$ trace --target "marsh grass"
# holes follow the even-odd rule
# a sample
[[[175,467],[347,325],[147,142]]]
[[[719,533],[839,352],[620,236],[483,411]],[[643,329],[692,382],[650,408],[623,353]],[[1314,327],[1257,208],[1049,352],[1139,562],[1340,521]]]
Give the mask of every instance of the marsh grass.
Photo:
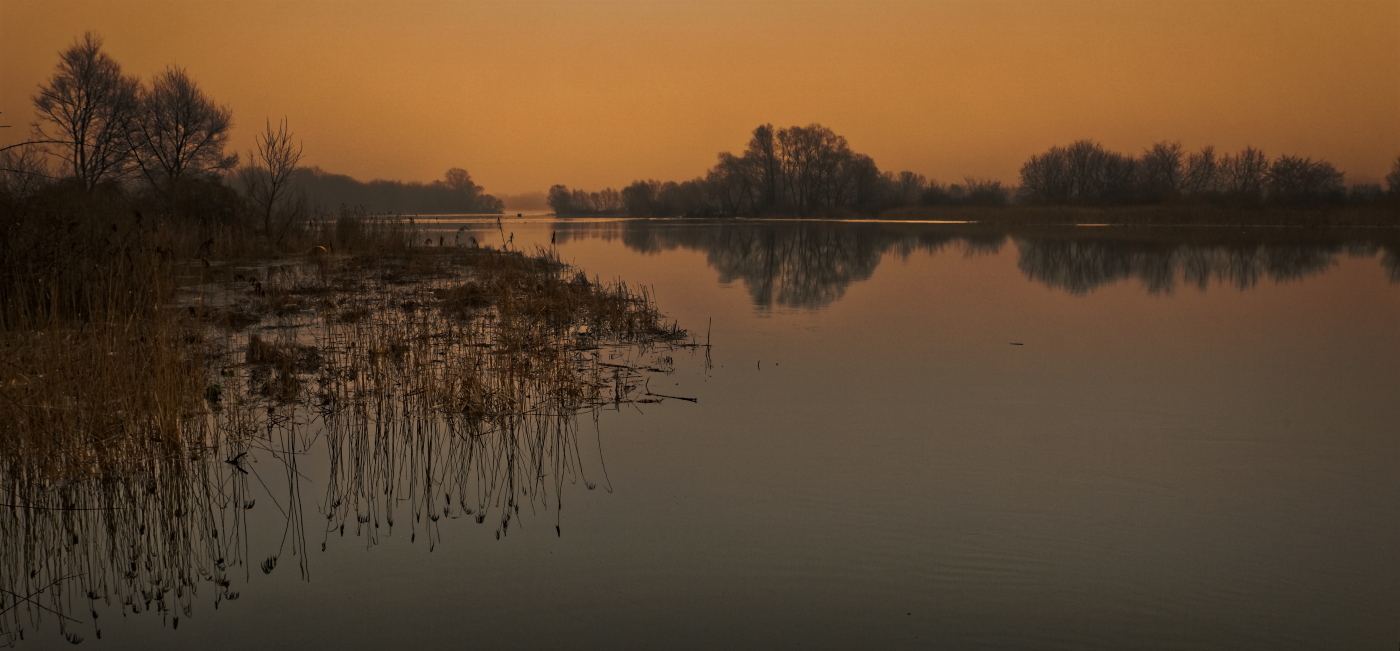
[[[532,255],[467,246],[412,246],[417,234],[409,221],[386,219],[322,224],[323,243],[304,254],[244,265],[245,273],[219,272],[215,265],[190,265],[198,283],[177,288],[178,269],[154,228],[111,241],[93,270],[35,266],[7,273],[0,369],[0,635],[12,643],[49,619],[71,640],[101,634],[98,602],[132,613],[155,611],[171,626],[193,615],[197,588],[212,582],[214,604],[237,597],[230,576],[294,566],[307,578],[315,528],[303,506],[301,458],[318,445],[329,454],[331,476],[316,512],[325,517],[321,538],[358,533],[371,543],[407,521],[410,539],[438,543],[442,519],[491,520],[496,537],[505,537],[523,510],[552,510],[557,533],[566,485],[607,486],[585,463],[577,429],[580,415],[662,399],[645,392],[646,376],[670,371],[670,351],[696,346],[677,325],[663,320],[646,290],[592,280],[541,250]],[[272,555],[250,554],[247,514],[258,503],[253,486],[261,486],[284,528]],[[271,475],[248,462],[273,460]]]
[[[187,427],[203,411],[203,352],[198,324],[168,307],[175,291],[168,243],[160,229],[132,218],[103,227],[74,223],[46,238],[23,238],[5,243],[0,280],[0,449],[7,477],[27,474],[54,479],[121,471],[128,465],[181,449],[190,435]]]

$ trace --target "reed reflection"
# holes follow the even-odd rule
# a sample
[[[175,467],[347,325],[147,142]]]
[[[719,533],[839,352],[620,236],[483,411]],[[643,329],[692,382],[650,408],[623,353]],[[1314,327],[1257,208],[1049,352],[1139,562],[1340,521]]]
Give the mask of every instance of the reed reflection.
[[[192,459],[181,455],[153,459],[125,477],[43,480],[37,476],[8,472],[4,476],[6,504],[0,511],[0,636],[11,645],[24,638],[26,628],[38,628],[51,619],[60,633],[76,644],[88,636],[102,637],[98,607],[119,605],[124,612],[156,611],[161,619],[178,628],[179,618],[191,616],[199,586],[205,584],[205,596],[216,608],[221,601],[239,597],[231,586],[229,575],[245,565],[246,508],[252,508],[248,480],[233,464],[220,462],[208,450]],[[219,452],[230,452],[238,446],[220,446]]]
[[[1140,231],[1094,231],[1082,228],[1010,227],[967,225],[792,221],[704,221],[628,220],[602,223],[558,222],[552,226],[562,238],[619,239],[632,250],[650,253],[679,248],[704,252],[722,282],[742,281],[760,311],[780,307],[819,309],[839,300],[850,285],[870,278],[886,253],[906,257],[917,252],[933,255],[953,250],[970,256],[1000,254],[1008,239],[1016,245],[1018,269],[1029,279],[1076,295],[1122,281],[1138,281],[1149,294],[1167,294],[1182,286],[1205,291],[1215,284],[1247,290],[1264,281],[1284,282],[1318,276],[1336,265],[1340,256],[1377,257],[1392,283],[1400,283],[1400,235],[1382,228],[1353,233],[1272,233],[1261,230],[1239,233],[1187,229]]]
[[[128,449],[127,462],[91,469],[34,455],[7,456],[0,473],[0,635],[11,645],[50,625],[74,643],[102,635],[102,623],[112,607],[127,615],[152,612],[172,628],[201,609],[239,597],[236,582],[293,566],[308,581],[315,544],[324,552],[332,539],[351,534],[372,545],[407,523],[410,542],[440,543],[442,520],[470,517],[504,537],[522,512],[552,511],[556,535],[564,534],[560,507],[567,491],[609,487],[598,443],[580,444],[579,422],[603,409],[667,399],[648,390],[647,377],[673,371],[673,354],[703,347],[679,341],[684,332],[663,321],[648,298],[623,286],[594,284],[548,257],[470,250],[385,262],[350,261],[279,269],[252,289],[232,291],[202,314],[210,381],[204,410],[186,415],[180,441],[150,441],[140,429],[114,433],[111,441]],[[324,477],[308,468],[311,455],[326,460]],[[251,329],[228,328],[251,319]]]

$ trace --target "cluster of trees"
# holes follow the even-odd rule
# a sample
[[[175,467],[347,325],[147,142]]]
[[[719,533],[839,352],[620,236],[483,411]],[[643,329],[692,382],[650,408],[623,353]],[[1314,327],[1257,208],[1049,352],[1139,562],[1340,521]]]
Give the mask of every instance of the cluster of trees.
[[[157,188],[168,189],[185,179],[234,168],[239,157],[225,153],[232,117],[232,110],[209,99],[181,67],[169,67],[147,84],[124,74],[116,61],[101,51],[101,39],[91,32],[61,54],[58,70],[33,99],[40,121],[34,126],[39,140],[62,146],[55,149],[76,182],[89,191],[104,183],[136,174]]]
[[[622,194],[611,187],[598,192],[588,192],[580,189],[570,190],[564,185],[553,185],[546,194],[546,203],[556,214],[581,215],[614,214],[622,213],[624,206]]]
[[[482,187],[474,182],[466,169],[450,168],[441,179],[430,183],[377,180],[362,182],[348,176],[326,172],[317,167],[299,169],[295,180],[312,201],[321,205],[344,205],[361,207],[371,212],[413,214],[457,214],[502,213],[504,206],[502,200],[486,193]]]
[[[766,124],[755,129],[743,154],[720,153],[716,164],[702,177],[683,182],[637,181],[619,191],[610,189],[591,193],[556,185],[549,190],[549,206],[558,214],[624,213],[634,216],[711,216],[780,214],[804,216],[851,211],[871,213],[903,205],[994,205],[1007,203],[1010,193],[998,182],[969,179],[963,184],[942,185],[912,172],[882,172],[871,157],[852,151],[845,138],[819,124],[778,129]]]
[[[1170,203],[1184,201],[1227,203],[1238,205],[1333,205],[1347,203],[1374,203],[1385,199],[1386,191],[1376,184],[1360,184],[1347,189],[1343,174],[1328,161],[1288,155],[1271,159],[1256,148],[1218,155],[1212,145],[1188,153],[1179,142],[1159,142],[1146,149],[1139,158],[1114,152],[1091,140],[1082,140],[1032,156],[1021,168],[1018,200],[1033,204],[1077,204],[1086,205]],[[1400,157],[1387,179],[1391,194],[1400,193]]]
[[[385,212],[501,212],[501,202],[483,191],[465,170],[454,168],[441,180],[430,184],[378,181],[362,184],[347,177],[301,168],[302,148],[285,121],[269,122],[244,157],[229,150],[228,142],[234,122],[231,108],[210,98],[185,70],[172,65],[147,82],[123,72],[119,63],[102,50],[102,38],[90,31],[61,53],[53,76],[40,86],[33,100],[36,118],[29,141],[0,148],[0,208],[15,207],[37,196],[119,197],[127,205],[188,223],[238,223],[277,242],[297,223],[311,216],[314,205],[347,205]]]
[[[295,198],[291,178],[303,151],[283,121],[275,127],[269,122],[240,166],[240,156],[227,148],[233,122],[232,109],[209,98],[183,68],[171,66],[146,83],[123,72],[119,63],[102,50],[102,39],[90,31],[61,53],[56,70],[32,98],[36,116],[30,140],[0,149],[0,202],[11,207],[42,194],[123,197],[132,205],[157,210],[168,216],[204,222],[226,222],[242,219],[259,223],[270,236],[282,231],[306,206]]]
[[[850,211],[871,214],[902,206],[998,206],[1013,203],[1037,205],[1093,205],[1210,202],[1237,205],[1282,205],[1297,206],[1376,203],[1400,200],[1400,157],[1386,180],[1388,190],[1377,184],[1344,185],[1344,175],[1327,161],[1288,155],[1271,159],[1256,148],[1218,155],[1212,146],[1188,153],[1179,142],[1158,142],[1136,157],[1107,150],[1095,141],[1083,140],[1033,156],[1021,167],[1019,188],[1009,188],[996,181],[967,178],[961,183],[943,185],[912,172],[882,172],[870,157],[851,150],[845,138],[818,124],[777,129],[765,124],[755,129],[743,154],[720,153],[716,164],[703,176],[685,182],[636,181],[620,190],[589,192],[556,184],[548,193],[548,205],[559,215],[624,214],[637,217],[766,215],[771,214],[806,216]]]

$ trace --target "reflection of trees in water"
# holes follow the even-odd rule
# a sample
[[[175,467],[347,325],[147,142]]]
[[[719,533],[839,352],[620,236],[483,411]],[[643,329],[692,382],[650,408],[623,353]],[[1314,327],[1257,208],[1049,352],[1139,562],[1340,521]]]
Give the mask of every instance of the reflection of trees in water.
[[[775,305],[809,307],[824,306],[838,300],[851,283],[869,278],[877,266],[886,247],[870,229],[845,230],[813,225],[804,225],[797,228],[724,229],[700,232],[715,236],[711,240],[694,243],[707,252],[708,262],[719,270],[721,282],[743,281],[756,305],[767,309]]]
[[[997,254],[1010,236],[1017,244],[1019,268],[1029,279],[1079,295],[1127,278],[1139,280],[1150,294],[1170,293],[1179,285],[1205,289],[1214,283],[1248,289],[1267,279],[1279,282],[1319,275],[1335,265],[1340,254],[1367,257],[1378,256],[1391,281],[1400,284],[1400,248],[1390,240],[1344,242],[1323,237],[1314,243],[1270,235],[1173,241],[1160,234],[1153,240],[1093,236],[1076,239],[1057,234],[977,226],[795,221],[750,221],[678,222],[641,220],[604,223],[556,223],[561,235],[618,239],[634,250],[650,253],[679,248],[706,252],[709,264],[719,271],[721,282],[743,281],[759,308],[778,306],[820,308],[840,299],[850,284],[870,278],[886,252],[904,257],[920,251],[931,255],[957,244],[966,255]],[[1200,234],[1181,232],[1183,239]]]
[[[1389,274],[1390,282],[1395,283],[1400,283],[1400,248],[1388,248],[1382,256],[1382,264]]]
[[[964,242],[969,254],[994,253],[1000,250],[1006,235],[998,233],[961,234],[889,224],[806,221],[782,222],[713,222],[685,223],[639,220],[607,224],[556,223],[556,227],[574,237],[614,238],[619,228],[624,245],[647,254],[678,248],[705,252],[709,264],[719,272],[721,282],[743,281],[755,305],[765,310],[777,306],[819,309],[840,299],[850,284],[869,279],[887,251],[905,257],[919,250],[932,254],[955,242]]]
[[[74,643],[101,634],[99,611],[115,605],[124,615],[154,611],[173,628],[204,604],[239,598],[233,582],[293,565],[308,580],[313,540],[358,534],[373,545],[399,525],[412,541],[438,542],[442,520],[470,518],[504,537],[523,509],[553,511],[557,533],[563,492],[572,484],[608,486],[599,446],[579,444],[578,419],[605,407],[662,400],[644,389],[648,373],[670,373],[673,343],[650,302],[619,287],[600,287],[560,271],[520,274],[480,270],[465,284],[449,278],[404,285],[390,281],[355,286],[327,295],[323,285],[267,287],[269,294],[313,293],[331,312],[250,335],[224,333],[208,354],[218,382],[207,411],[189,417],[184,445],[145,444],[146,432],[114,433],[128,460],[115,471],[70,469],[41,456],[0,458],[0,640],[13,643],[48,622]],[[309,455],[327,459],[327,482],[307,478]],[[307,506],[303,487],[325,486],[324,502]],[[492,290],[506,293],[498,301],[486,299]]]
[[[1347,254],[1359,257],[1379,257],[1381,265],[1391,283],[1400,284],[1400,241],[1393,237],[1381,243],[1371,242],[1362,242],[1349,244],[1346,248]]]
[[[1102,240],[1073,240],[1016,238],[1019,255],[1018,267],[1029,278],[1075,294],[1083,294],[1121,280],[1136,279],[1152,294],[1171,293],[1179,283],[1205,290],[1214,282],[1247,290],[1266,278],[1277,282],[1295,280],[1322,273],[1336,264],[1336,255],[1343,250],[1340,245],[1235,245],[1205,246],[1139,243]]]

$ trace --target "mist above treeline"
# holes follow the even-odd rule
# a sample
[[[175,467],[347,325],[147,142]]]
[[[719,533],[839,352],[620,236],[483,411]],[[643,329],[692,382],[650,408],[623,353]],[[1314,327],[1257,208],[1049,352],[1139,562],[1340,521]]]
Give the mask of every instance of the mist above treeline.
[[[1018,186],[1004,186],[1000,181],[968,177],[946,185],[910,171],[882,171],[871,157],[851,150],[845,138],[819,124],[778,129],[767,123],[756,128],[743,154],[719,153],[717,162],[704,176],[683,182],[639,180],[619,190],[586,191],[555,184],[548,193],[549,206],[560,215],[623,214],[637,217],[779,215],[818,216],[876,215],[895,208],[1023,205],[1040,206],[1220,205],[1238,208],[1275,207],[1383,206],[1400,202],[1400,156],[1396,160],[1383,188],[1380,184],[1346,185],[1344,174],[1327,161],[1293,154],[1270,157],[1252,146],[1239,152],[1217,152],[1211,145],[1192,152],[1173,140],[1154,143],[1137,156],[1109,150],[1091,140],[1082,140],[1029,157],[1020,170]]]

